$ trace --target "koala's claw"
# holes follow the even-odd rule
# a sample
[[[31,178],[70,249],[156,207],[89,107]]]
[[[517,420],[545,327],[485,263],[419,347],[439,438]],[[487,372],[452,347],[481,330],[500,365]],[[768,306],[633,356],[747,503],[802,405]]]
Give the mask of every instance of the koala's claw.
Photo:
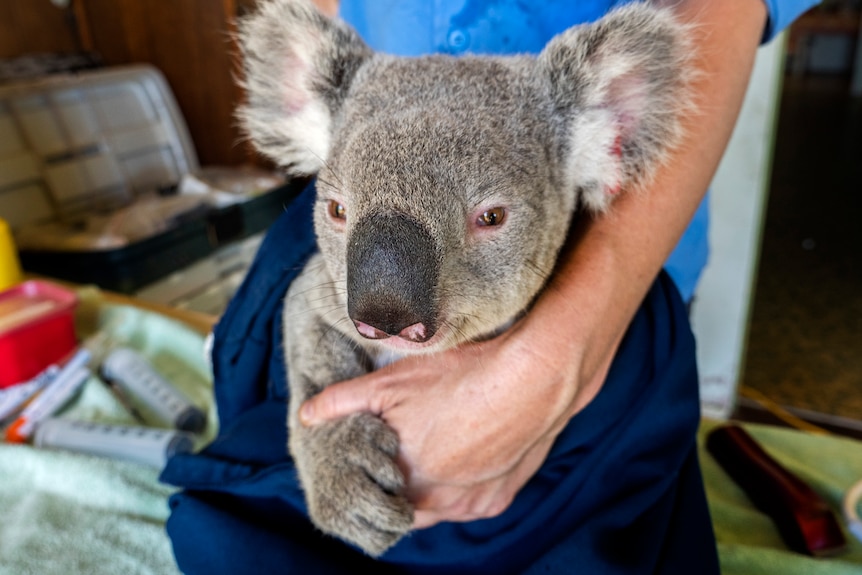
[[[364,476],[354,475],[350,480],[350,502],[346,507],[330,499],[317,509],[317,516],[312,515],[319,527],[358,546],[370,555],[376,557],[381,555],[412,529],[413,517],[412,507],[403,496],[390,494],[385,491],[372,479],[360,472]]]
[[[403,494],[405,483],[403,475],[393,459],[398,450],[397,434],[381,420],[369,414],[358,414],[310,431],[304,442],[322,457],[306,462],[311,464],[309,481],[304,481],[310,516],[317,527],[326,532],[353,543],[372,556],[379,556],[412,529],[413,509]]]

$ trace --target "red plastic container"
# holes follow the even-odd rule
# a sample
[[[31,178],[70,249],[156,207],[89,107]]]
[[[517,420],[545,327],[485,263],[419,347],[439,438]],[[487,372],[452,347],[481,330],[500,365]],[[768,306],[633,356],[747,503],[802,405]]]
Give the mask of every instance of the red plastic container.
[[[49,365],[62,359],[76,348],[73,314],[77,299],[75,293],[51,283],[32,280],[0,292],[0,389],[25,381],[36,375]]]

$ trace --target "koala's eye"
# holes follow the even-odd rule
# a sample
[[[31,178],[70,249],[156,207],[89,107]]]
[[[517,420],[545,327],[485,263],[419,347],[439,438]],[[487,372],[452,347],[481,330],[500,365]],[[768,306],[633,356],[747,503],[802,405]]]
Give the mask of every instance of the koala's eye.
[[[502,207],[496,207],[485,211],[480,215],[478,217],[476,221],[477,225],[484,227],[489,226],[498,226],[504,222],[506,214],[506,210]]]
[[[346,220],[346,209],[344,205],[334,200],[330,200],[327,207],[329,216],[334,219],[339,220]]]

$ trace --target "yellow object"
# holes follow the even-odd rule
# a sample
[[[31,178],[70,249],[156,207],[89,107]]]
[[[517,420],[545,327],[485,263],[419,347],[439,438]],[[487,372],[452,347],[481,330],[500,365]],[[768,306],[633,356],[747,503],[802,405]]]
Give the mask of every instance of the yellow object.
[[[4,290],[21,282],[23,278],[20,264],[17,252],[10,228],[6,220],[0,219],[0,291]]]

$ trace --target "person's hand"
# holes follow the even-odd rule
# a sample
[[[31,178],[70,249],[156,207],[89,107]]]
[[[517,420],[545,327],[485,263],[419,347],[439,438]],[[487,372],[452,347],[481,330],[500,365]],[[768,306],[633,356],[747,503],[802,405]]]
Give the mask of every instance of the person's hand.
[[[563,334],[551,332],[539,340],[521,322],[497,338],[437,354],[409,358],[362,377],[333,385],[307,402],[300,414],[304,424],[311,425],[364,410],[379,415],[398,432],[401,444],[399,463],[406,475],[409,499],[415,504],[415,528],[424,528],[442,521],[465,521],[496,516],[505,510],[521,488],[542,464],[554,441],[573,413],[588,403],[603,381],[607,366],[594,379],[593,385],[575,385],[580,358],[558,355],[562,346],[549,340],[560,340]]]

